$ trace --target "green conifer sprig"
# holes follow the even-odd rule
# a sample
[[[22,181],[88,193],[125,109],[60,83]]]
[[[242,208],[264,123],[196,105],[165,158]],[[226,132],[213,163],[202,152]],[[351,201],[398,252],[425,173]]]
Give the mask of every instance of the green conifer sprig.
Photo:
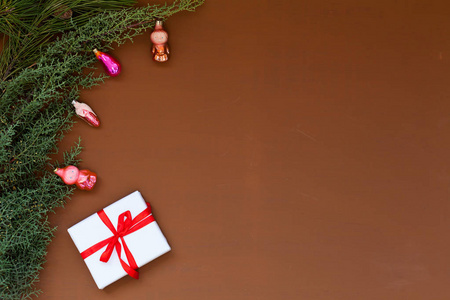
[[[37,60],[0,83],[0,299],[26,299],[39,294],[34,285],[44,261],[47,245],[51,241],[53,229],[46,219],[47,213],[64,204],[65,199],[73,193],[74,188],[66,185],[52,172],[54,167],[70,164],[77,165],[77,155],[82,150],[78,143],[64,155],[64,161],[60,163],[50,161],[49,155],[58,151],[57,143],[71,127],[74,121],[71,100],[79,100],[79,88],[89,88],[105,81],[106,75],[94,76],[93,72],[86,74],[83,70],[93,67],[96,59],[92,52],[94,48],[104,51],[121,44],[146,30],[153,27],[157,19],[165,19],[178,12],[195,10],[204,0],[180,0],[169,4],[102,12],[88,20],[85,24],[65,33],[42,50]]]
[[[41,49],[57,34],[82,26],[94,16],[100,12],[106,10],[119,9],[134,4],[136,0],[98,0],[94,1],[90,0],[4,0],[0,2],[0,32],[3,33],[6,39],[3,44],[4,48],[0,60],[0,78],[4,80],[11,78],[14,74],[31,65],[36,62],[39,57]]]

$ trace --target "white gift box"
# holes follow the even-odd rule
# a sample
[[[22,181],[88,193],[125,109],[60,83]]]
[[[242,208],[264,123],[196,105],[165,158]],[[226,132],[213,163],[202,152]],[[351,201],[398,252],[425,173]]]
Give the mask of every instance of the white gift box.
[[[171,250],[170,246],[161,231],[155,220],[149,224],[123,237],[127,245],[135,260],[138,267],[142,266]],[[80,253],[103,240],[110,238],[113,234],[96,213],[67,229],[70,235]],[[127,275],[120,262],[115,249],[107,263],[100,261],[100,257],[105,250],[106,246],[86,258],[84,260],[91,274],[99,289],[102,289],[110,284]],[[137,191],[117,201],[103,209],[116,230],[117,229],[118,217],[121,214],[129,210],[133,219],[140,213],[146,209],[147,205],[139,192]],[[129,264],[122,247],[121,258]]]

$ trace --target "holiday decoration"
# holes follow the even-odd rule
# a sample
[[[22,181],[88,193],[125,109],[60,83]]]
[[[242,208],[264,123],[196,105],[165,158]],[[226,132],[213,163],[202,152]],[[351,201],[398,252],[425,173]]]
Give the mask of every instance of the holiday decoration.
[[[100,211],[69,228],[68,231],[77,248],[85,262],[99,289],[103,288],[128,274],[135,279],[139,278],[137,268],[142,266],[171,250],[171,249],[154,218],[149,205],[145,202],[140,193],[137,191],[117,201]]]
[[[98,49],[94,49],[93,51],[98,60],[100,60],[103,64],[105,70],[108,75],[114,77],[120,74],[121,70],[121,67],[118,61],[116,60],[110,55],[97,50]]]
[[[98,117],[97,116],[94,112],[87,104],[78,102],[74,100],[73,99],[72,104],[75,108],[75,111],[78,116],[85,121],[90,125],[94,127],[98,127],[100,126],[100,122]]]
[[[0,263],[1,269],[0,300],[31,299],[42,293],[34,285],[39,279],[39,272],[44,266],[47,245],[52,241],[54,228],[47,220],[47,214],[62,206],[75,189],[75,185],[67,185],[48,168],[54,165],[76,165],[80,162],[77,158],[82,149],[79,142],[70,150],[64,153],[63,162],[52,162],[52,156],[58,149],[58,143],[72,127],[75,113],[72,104],[65,99],[79,100],[79,89],[96,86],[105,80],[106,74],[88,73],[85,69],[93,68],[97,59],[88,50],[102,45],[102,49],[111,49],[153,27],[157,18],[166,19],[181,11],[194,11],[204,0],[180,0],[164,5],[155,5],[126,9],[119,9],[134,0],[58,1],[71,9],[73,13],[72,19],[62,20],[53,16],[56,9],[55,1],[43,0],[36,6],[29,4],[33,1],[9,1],[0,3],[0,31],[4,36],[2,54],[0,58],[0,150],[0,232]]]
[[[152,48],[153,58],[155,61],[160,62],[164,62],[168,60],[169,56],[169,48],[167,44],[168,39],[168,35],[167,33],[163,28],[163,22],[158,20],[156,23],[154,31],[152,32],[150,37],[153,44]]]
[[[93,172],[88,170],[80,170],[74,166],[68,166],[64,168],[57,168],[53,171],[64,180],[64,184],[71,185],[75,184],[79,189],[84,190],[88,190],[88,191],[92,190],[95,184],[97,179],[97,175]]]

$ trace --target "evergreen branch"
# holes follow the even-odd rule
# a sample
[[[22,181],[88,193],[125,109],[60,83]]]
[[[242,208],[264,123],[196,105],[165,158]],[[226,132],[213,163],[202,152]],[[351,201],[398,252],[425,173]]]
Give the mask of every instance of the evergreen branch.
[[[163,20],[180,11],[194,11],[204,0],[180,0],[169,4],[102,12],[84,19],[69,26],[58,19],[48,17],[56,10],[55,3],[66,3],[70,0],[51,0],[37,2],[46,4],[38,9],[44,14],[36,17],[35,10],[17,6],[18,2],[30,4],[29,0],[10,0],[16,5],[14,10],[0,16],[0,31],[10,34],[7,47],[0,63],[0,70],[9,70],[0,85],[0,300],[27,299],[40,293],[34,286],[45,259],[47,245],[51,240],[54,230],[47,221],[46,215],[57,207],[63,206],[66,200],[74,191],[73,186],[66,186],[52,171],[54,166],[80,163],[77,156],[81,151],[80,141],[68,152],[64,152],[64,163],[50,162],[49,155],[58,151],[57,143],[73,125],[73,109],[70,102],[79,98],[79,88],[88,88],[102,83],[107,76],[82,72],[87,68],[92,68],[97,60],[91,52],[93,48],[112,49],[113,45],[120,45],[153,26],[157,19]],[[72,29],[50,43],[45,49],[40,47],[52,37],[56,28]],[[88,0],[75,0],[74,4],[83,4],[86,9],[91,5]],[[20,51],[20,45],[29,45]],[[29,53],[32,59],[23,58]],[[5,69],[1,68],[9,64],[13,65]]]
[[[82,42],[82,43],[86,43],[92,40],[100,38],[103,36],[110,34],[111,34],[117,31],[121,31],[132,28],[141,26],[146,24],[151,23],[156,21],[156,19],[151,19],[149,20],[148,20],[125,26],[119,29],[113,30],[108,31],[94,36],[90,39],[83,41]]]
[[[10,79],[12,75],[36,61],[39,57],[41,48],[52,40],[54,36],[59,34],[64,31],[71,30],[88,22],[92,17],[106,9],[119,9],[134,4],[136,0],[98,0],[94,1],[84,0],[50,0],[44,1],[22,0],[16,0],[6,3],[4,2],[0,3],[0,31],[9,38],[3,41],[3,56],[0,62],[0,77],[4,80]],[[70,20],[62,18],[62,12],[73,11]]]

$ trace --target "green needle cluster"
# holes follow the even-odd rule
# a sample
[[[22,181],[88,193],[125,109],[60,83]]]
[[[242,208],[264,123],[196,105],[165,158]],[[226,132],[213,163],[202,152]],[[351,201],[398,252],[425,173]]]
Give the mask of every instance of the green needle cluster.
[[[37,61],[40,55],[42,48],[52,40],[56,35],[82,26],[94,16],[100,12],[105,10],[120,9],[135,3],[135,0],[41,0],[3,0],[0,5],[0,32],[4,34],[3,49],[2,55],[0,61],[0,79],[7,80],[24,68],[28,67]]]

